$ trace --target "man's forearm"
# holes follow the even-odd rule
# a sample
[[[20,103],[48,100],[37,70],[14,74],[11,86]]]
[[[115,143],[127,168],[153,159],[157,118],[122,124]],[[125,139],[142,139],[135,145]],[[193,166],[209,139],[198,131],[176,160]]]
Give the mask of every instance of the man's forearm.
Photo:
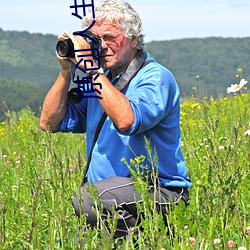
[[[61,121],[65,115],[67,107],[67,95],[70,82],[70,74],[68,70],[62,70],[59,75],[56,81],[48,93],[46,97],[44,102],[40,119],[40,126],[42,130],[46,130],[48,129],[55,133],[57,126]]]
[[[99,99],[101,105],[106,113],[111,119],[113,121],[120,131],[124,132],[128,130],[130,128],[134,121],[134,114],[132,109],[128,98],[113,86],[107,78],[103,75],[99,75],[99,76],[96,81],[96,83],[101,83],[102,88],[100,88],[97,84],[95,87],[101,94],[97,92],[95,93],[103,99]]]

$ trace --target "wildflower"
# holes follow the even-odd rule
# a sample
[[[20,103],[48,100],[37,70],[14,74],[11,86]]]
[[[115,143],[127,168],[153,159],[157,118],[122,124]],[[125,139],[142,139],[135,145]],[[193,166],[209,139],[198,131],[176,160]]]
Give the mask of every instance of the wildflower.
[[[46,221],[48,220],[48,214],[47,213],[43,213],[42,216],[45,222]]]
[[[194,109],[201,109],[201,107],[199,103],[193,103],[192,105],[191,103],[191,108]]]
[[[246,79],[241,79],[240,83],[238,84],[230,84],[232,85],[228,88],[227,89],[227,93],[234,93],[239,91],[245,86],[248,81],[244,80]]]
[[[13,185],[12,187],[12,191],[15,192],[17,189],[17,185]]]
[[[240,250],[247,250],[246,247],[241,246],[237,249]]]
[[[192,237],[189,238],[189,239],[192,245],[195,245],[196,243],[196,239]]]
[[[246,229],[246,232],[249,236],[250,234],[250,227],[249,225]]]
[[[121,157],[121,162],[126,163],[126,158],[124,156],[122,159]]]
[[[131,165],[135,165],[135,161],[132,159],[130,159],[130,163]]]
[[[246,136],[250,136],[250,130],[248,130],[244,132],[245,137]]]
[[[201,185],[202,184],[201,180],[197,180],[196,183],[197,185]]]
[[[138,157],[136,157],[135,160],[137,164],[140,164],[140,158]]]
[[[228,243],[228,248],[234,248],[235,244],[233,240],[229,240]]]
[[[237,69],[238,73],[243,73],[243,68],[240,67]]]
[[[224,150],[224,146],[220,145],[222,146],[219,146],[219,150]]]
[[[220,244],[221,242],[222,241],[218,238],[217,238],[215,239],[214,240],[214,244]]]

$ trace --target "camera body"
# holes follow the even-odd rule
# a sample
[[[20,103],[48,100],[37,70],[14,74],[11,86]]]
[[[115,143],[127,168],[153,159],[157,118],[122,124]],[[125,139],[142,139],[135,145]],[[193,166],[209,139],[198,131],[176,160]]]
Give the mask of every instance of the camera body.
[[[83,37],[90,46],[90,49],[92,49],[92,53],[93,57],[97,57],[99,56],[102,49],[102,42],[100,38],[96,37],[89,31],[87,31],[83,33],[78,31],[73,33],[75,35],[79,35]],[[73,58],[75,57],[74,46],[73,41],[72,43],[71,39],[64,39],[66,40],[61,40],[57,42],[56,49],[58,55],[62,57]]]

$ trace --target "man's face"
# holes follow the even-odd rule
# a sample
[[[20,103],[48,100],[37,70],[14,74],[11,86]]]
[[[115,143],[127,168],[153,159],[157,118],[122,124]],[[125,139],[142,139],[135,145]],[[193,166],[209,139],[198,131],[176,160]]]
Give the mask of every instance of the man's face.
[[[102,42],[102,47],[103,49],[100,55],[100,62],[103,67],[112,71],[119,71],[124,69],[132,59],[134,55],[134,51],[136,47],[136,42],[131,39],[125,37],[124,31],[120,29],[117,25],[115,25],[105,22],[100,25],[96,24],[91,28],[91,32],[95,35],[101,38]]]

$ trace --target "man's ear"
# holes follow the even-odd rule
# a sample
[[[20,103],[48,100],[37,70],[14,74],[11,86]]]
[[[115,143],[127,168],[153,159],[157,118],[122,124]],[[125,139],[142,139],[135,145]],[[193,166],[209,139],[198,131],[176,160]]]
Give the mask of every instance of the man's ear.
[[[131,46],[132,48],[136,48],[136,47],[138,43],[138,37],[133,37],[132,40]]]

